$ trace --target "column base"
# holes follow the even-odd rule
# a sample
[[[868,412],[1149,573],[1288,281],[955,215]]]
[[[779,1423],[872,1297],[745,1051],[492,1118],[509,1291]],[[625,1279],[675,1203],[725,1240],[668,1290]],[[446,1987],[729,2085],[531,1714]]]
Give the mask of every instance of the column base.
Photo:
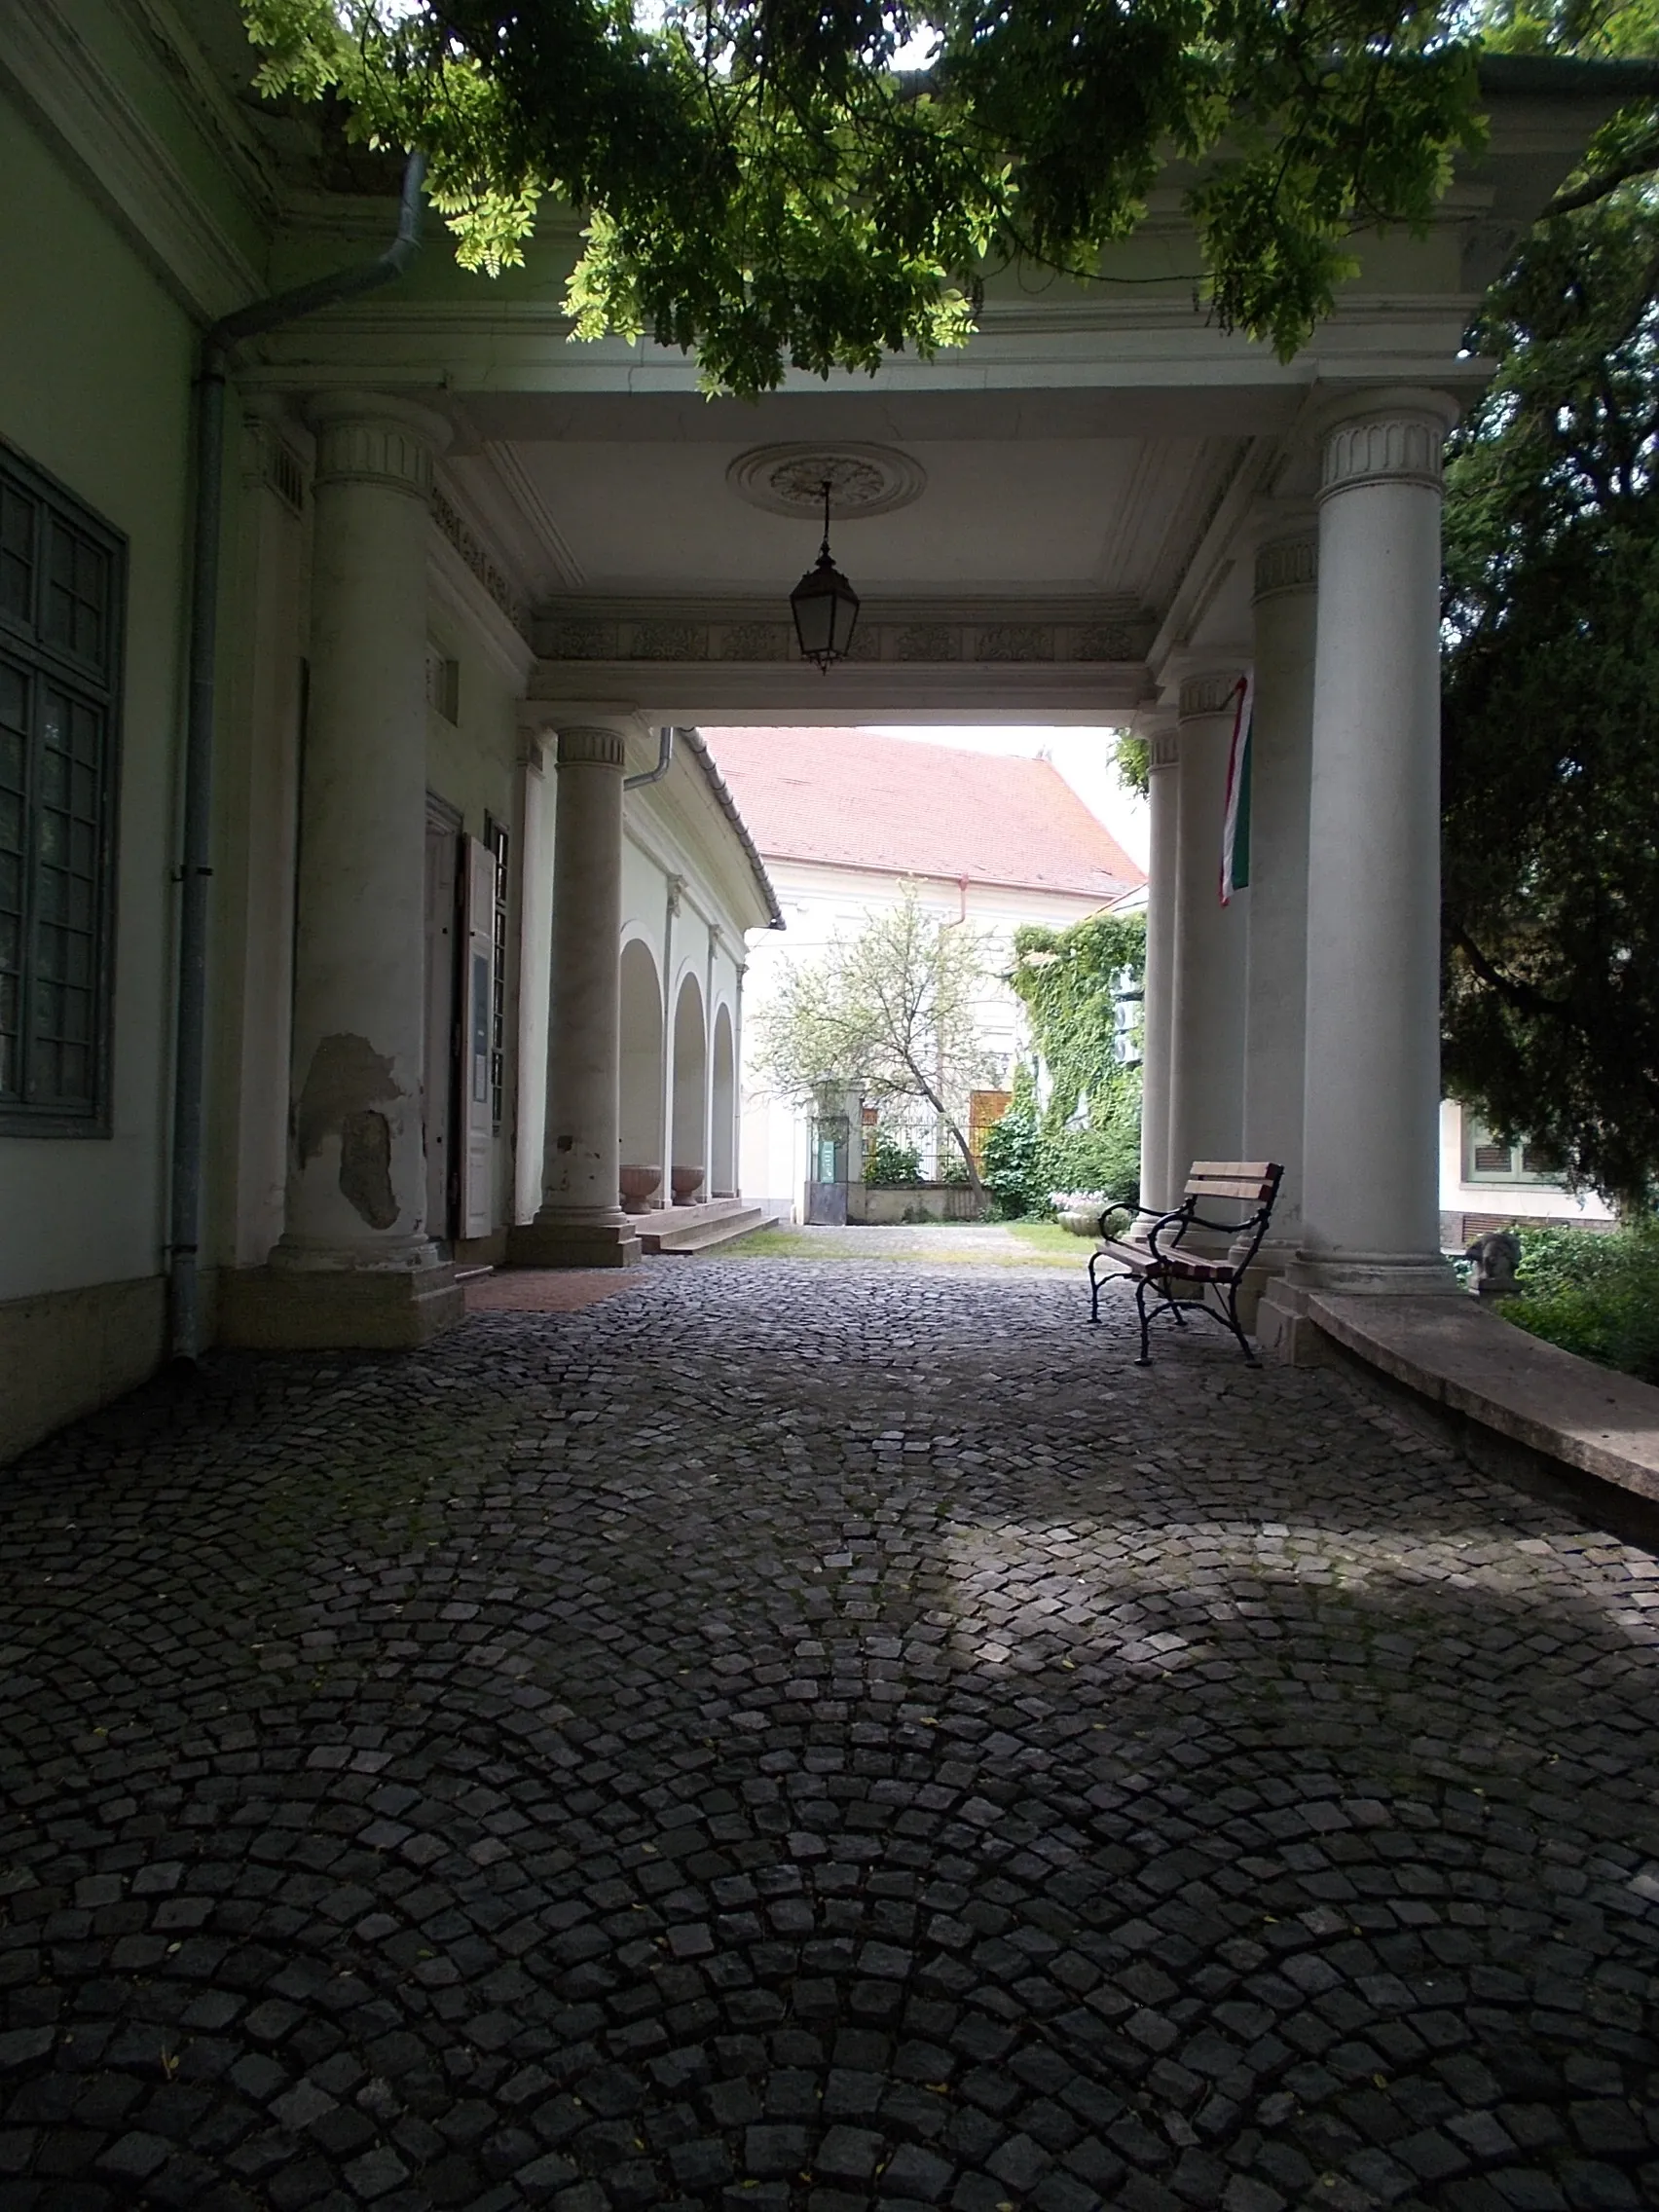
[[[1340,1296],[1389,1295],[1456,1295],[1460,1291],[1453,1265],[1438,1251],[1402,1253],[1342,1252],[1324,1253],[1303,1249],[1288,1272],[1290,1281],[1312,1292]]]
[[[1286,1272],[1272,1275],[1262,1292],[1252,1331],[1265,1357],[1280,1365],[1314,1366],[1326,1363],[1328,1341],[1308,1310],[1315,1296],[1461,1296],[1454,1270],[1442,1256],[1365,1254],[1316,1256],[1299,1252]]]
[[[634,1221],[622,1217],[615,1222],[570,1222],[537,1220],[511,1228],[507,1243],[507,1266],[517,1268],[557,1269],[623,1268],[639,1263],[643,1248]]]
[[[265,1350],[408,1349],[424,1344],[465,1318],[462,1293],[448,1263],[417,1270],[329,1268],[227,1270],[219,1275],[219,1341],[226,1346]]]

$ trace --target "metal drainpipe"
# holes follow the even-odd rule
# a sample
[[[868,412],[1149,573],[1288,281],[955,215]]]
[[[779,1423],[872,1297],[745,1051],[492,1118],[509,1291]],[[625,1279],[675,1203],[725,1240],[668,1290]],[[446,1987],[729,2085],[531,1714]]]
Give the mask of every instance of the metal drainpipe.
[[[676,730],[674,726],[664,726],[659,731],[659,754],[656,765],[650,770],[624,778],[623,787],[624,793],[655,784],[666,776],[673,760]]]
[[[195,428],[195,488],[191,531],[191,591],[182,835],[168,1255],[169,1336],[173,1359],[193,1363],[201,1350],[199,1253],[204,1140],[208,885],[211,874],[211,804],[216,695],[215,669],[222,519],[225,391],[232,355],[241,343],[276,327],[387,283],[401,276],[419,248],[425,156],[412,152],[406,162],[396,233],[392,244],[377,259],[251,303],[210,327],[203,341]]]

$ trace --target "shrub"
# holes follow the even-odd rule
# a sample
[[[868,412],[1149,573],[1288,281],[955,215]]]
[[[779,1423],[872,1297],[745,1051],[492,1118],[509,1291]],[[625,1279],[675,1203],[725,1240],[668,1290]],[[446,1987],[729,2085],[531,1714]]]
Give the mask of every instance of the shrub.
[[[980,1177],[999,1218],[1015,1219],[1045,1213],[1049,1189],[1060,1187],[1046,1179],[1039,1120],[1028,1077],[1022,1069],[1016,1079],[1014,1098],[1006,1111],[986,1134]]]
[[[1651,1383],[1659,1384],[1659,1225],[1645,1223],[1610,1234],[1569,1228],[1520,1229],[1522,1296],[1501,1302],[1504,1318],[1561,1347]]]
[[[1138,1114],[1132,1097],[1123,1099],[1120,1111],[1101,1127],[1044,1130],[1031,1096],[1017,1094],[1006,1113],[987,1134],[981,1177],[1001,1218],[1043,1218],[1051,1212],[1050,1194],[1056,1192],[1098,1192],[1115,1202],[1133,1204],[1138,1198],[1139,1143]]]
[[[921,1182],[920,1156],[916,1148],[890,1139],[878,1130],[865,1161],[864,1177],[865,1185],[885,1187],[917,1185]]]

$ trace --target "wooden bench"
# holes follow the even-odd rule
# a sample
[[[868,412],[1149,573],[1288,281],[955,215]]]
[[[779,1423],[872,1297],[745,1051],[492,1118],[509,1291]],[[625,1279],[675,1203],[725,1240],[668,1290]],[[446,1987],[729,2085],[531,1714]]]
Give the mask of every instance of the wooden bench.
[[[1140,1366],[1150,1365],[1149,1327],[1154,1314],[1167,1310],[1182,1327],[1189,1311],[1200,1312],[1230,1328],[1249,1366],[1261,1365],[1237,1318],[1238,1289],[1266,1235],[1284,1169],[1274,1162],[1194,1161],[1180,1207],[1164,1213],[1142,1207],[1109,1206],[1100,1217],[1101,1245],[1088,1259],[1092,1323],[1099,1324],[1098,1300],[1103,1281],[1133,1279],[1140,1330]],[[1194,1226],[1228,1233],[1235,1240],[1227,1257],[1212,1258],[1182,1252],[1181,1241]],[[1199,1202],[1221,1199],[1252,1200],[1256,1210],[1239,1224],[1213,1221],[1198,1213]],[[1110,1236],[1106,1225],[1114,1214],[1132,1214],[1151,1223],[1140,1243]],[[1104,1261],[1114,1272],[1096,1272]]]

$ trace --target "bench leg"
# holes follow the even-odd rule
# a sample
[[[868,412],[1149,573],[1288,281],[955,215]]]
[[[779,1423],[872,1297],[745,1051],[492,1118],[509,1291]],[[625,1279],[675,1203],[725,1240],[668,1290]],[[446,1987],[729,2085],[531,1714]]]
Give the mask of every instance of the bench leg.
[[[1088,1263],[1088,1272],[1090,1288],[1090,1324],[1099,1325],[1098,1299],[1100,1283],[1096,1273],[1097,1253],[1091,1253]]]
[[[1237,1318],[1236,1308],[1237,1284],[1229,1287],[1224,1302],[1224,1318],[1239,1346],[1247,1366],[1260,1369],[1261,1361],[1252,1348]]]
[[[1139,1319],[1140,1341],[1140,1354],[1135,1364],[1143,1367],[1150,1366],[1149,1336],[1149,1318],[1146,1306],[1148,1279],[1144,1276],[1137,1278],[1135,1298]]]

